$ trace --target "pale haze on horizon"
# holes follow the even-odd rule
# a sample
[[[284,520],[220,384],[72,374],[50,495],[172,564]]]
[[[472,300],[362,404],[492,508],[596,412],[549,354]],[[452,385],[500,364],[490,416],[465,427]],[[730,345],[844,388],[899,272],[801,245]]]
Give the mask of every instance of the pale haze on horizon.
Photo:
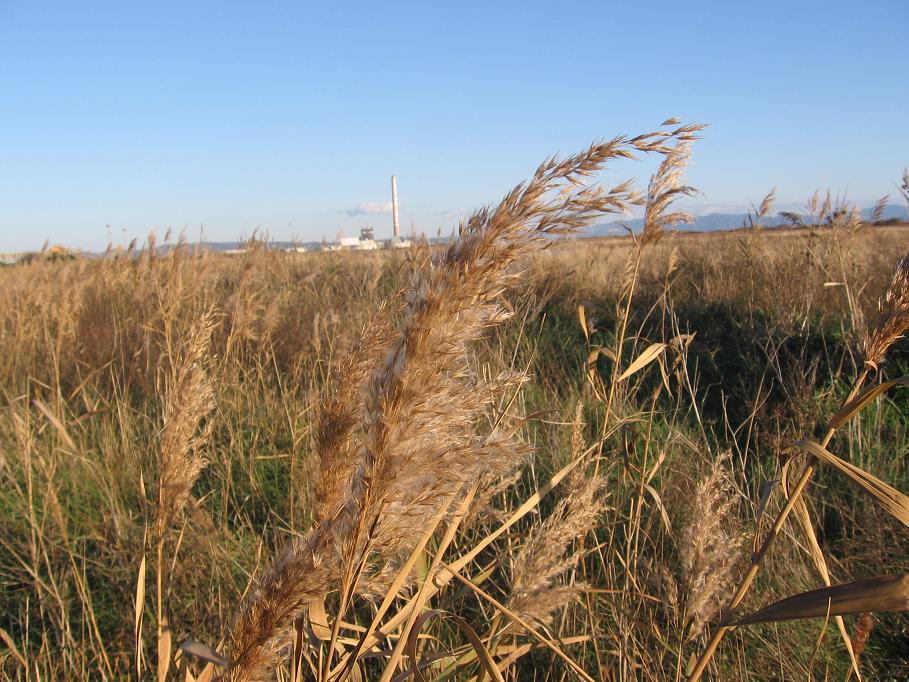
[[[703,193],[688,206],[696,212],[741,210],[775,187],[782,207],[796,206],[818,188],[866,206],[887,193],[897,202],[896,185],[909,156],[904,127],[906,110],[905,38],[909,24],[909,4],[905,0],[733,3],[504,3],[352,3],[336,6],[301,3],[57,3],[11,0],[0,5],[0,251],[37,250],[44,241],[92,251],[171,230],[192,240],[231,241],[259,229],[277,240],[319,240],[373,225],[378,237],[390,234],[390,175],[398,175],[403,230],[446,234],[471,210],[498,199],[552,153],[570,154],[597,139],[651,130],[669,116],[711,124],[696,145],[687,181]],[[617,163],[607,178],[647,180],[653,163]]]

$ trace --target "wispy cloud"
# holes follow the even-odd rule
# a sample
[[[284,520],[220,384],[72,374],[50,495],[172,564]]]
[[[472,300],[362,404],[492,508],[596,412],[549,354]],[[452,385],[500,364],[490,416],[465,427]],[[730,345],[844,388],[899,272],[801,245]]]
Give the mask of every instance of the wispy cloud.
[[[384,214],[391,213],[392,209],[392,202],[388,201],[389,202],[367,202],[359,204],[354,208],[343,211],[350,216],[357,216],[371,214]]]

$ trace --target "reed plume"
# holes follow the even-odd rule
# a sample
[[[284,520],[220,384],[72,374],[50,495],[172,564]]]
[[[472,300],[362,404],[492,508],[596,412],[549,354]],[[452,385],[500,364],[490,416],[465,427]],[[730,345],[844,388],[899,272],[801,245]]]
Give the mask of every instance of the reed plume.
[[[477,424],[503,394],[517,388],[524,378],[512,372],[481,380],[470,371],[470,346],[490,328],[509,317],[500,296],[520,275],[513,265],[527,253],[550,244],[552,237],[577,231],[605,213],[623,212],[643,200],[627,181],[607,190],[584,181],[614,158],[634,158],[636,152],[671,153],[667,141],[691,139],[698,126],[682,126],[674,130],[653,132],[633,138],[620,137],[598,144],[564,160],[548,159],[527,183],[516,186],[497,207],[480,209],[460,226],[458,238],[437,257],[416,270],[402,292],[403,311],[381,359],[362,386],[362,408],[350,394],[339,401],[338,417],[323,419],[324,444],[332,445],[320,454],[327,477],[319,485],[322,512],[310,535],[290,542],[243,606],[231,632],[231,680],[260,680],[280,657],[280,636],[311,602],[337,589],[341,596],[338,618],[344,613],[354,592],[390,573],[387,569],[467,487],[485,474],[504,474],[517,465],[528,450],[498,418],[489,432],[477,435]],[[352,357],[351,367],[367,367]]]
[[[732,575],[745,539],[735,520],[737,497],[728,464],[731,455],[727,452],[715,460],[708,474],[699,481],[692,494],[685,524],[680,532],[677,547],[681,565],[685,602],[684,627],[690,640],[702,634],[706,625],[718,616],[733,580]]]
[[[866,342],[864,352],[866,364],[876,369],[884,360],[889,349],[904,333],[909,326],[909,254],[901,260],[896,269],[886,292],[879,302],[879,312],[874,331]]]
[[[315,518],[318,524],[337,518],[345,504],[351,503],[360,492],[352,489],[353,482],[361,478],[355,470],[357,465],[355,429],[363,407],[362,385],[378,361],[391,339],[394,332],[390,309],[384,304],[363,328],[359,339],[333,371],[327,387],[322,394],[316,424],[315,451],[319,454],[320,473],[315,500]]]
[[[162,535],[186,504],[192,487],[205,465],[205,460],[199,447],[207,437],[208,429],[198,430],[202,421],[214,407],[213,390],[208,376],[206,355],[214,324],[213,312],[209,311],[202,316],[189,332],[182,355],[176,359],[164,392],[164,425],[160,435],[158,505],[156,517],[156,531],[158,536]]]
[[[570,552],[570,547],[595,527],[606,508],[606,496],[602,493],[607,482],[604,477],[596,476],[589,477],[581,469],[569,479],[567,492],[547,519],[531,532],[528,540],[515,556],[510,599],[508,605],[511,610],[525,618],[546,624],[557,610],[565,606],[583,590],[584,584],[558,585],[558,578],[577,563],[581,552]]]
[[[193,325],[179,354],[172,361],[171,370],[164,389],[164,425],[160,436],[158,502],[156,510],[154,531],[156,544],[156,588],[158,665],[157,676],[160,682],[166,679],[171,662],[171,638],[169,621],[165,610],[166,594],[169,590],[170,578],[165,572],[165,548],[168,529],[185,507],[192,488],[206,463],[200,448],[209,435],[210,426],[199,429],[201,423],[214,407],[213,391],[207,370],[207,354],[214,323],[214,312],[208,309]],[[176,562],[176,549],[170,562]]]
[[[681,196],[691,196],[696,191],[693,187],[683,184],[682,179],[691,156],[691,142],[694,138],[690,135],[679,139],[670,152],[666,153],[657,172],[649,182],[641,241],[642,246],[659,240],[666,228],[679,223],[687,223],[692,221],[692,215],[678,211],[669,212],[669,206]],[[692,129],[691,134],[698,131],[703,127],[699,126]]]

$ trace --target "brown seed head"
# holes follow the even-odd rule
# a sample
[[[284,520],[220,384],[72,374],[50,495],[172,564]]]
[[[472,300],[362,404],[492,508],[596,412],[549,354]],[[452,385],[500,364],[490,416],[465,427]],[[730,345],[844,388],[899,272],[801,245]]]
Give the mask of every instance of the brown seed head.
[[[505,475],[519,465],[529,449],[497,414],[491,430],[479,426],[505,397],[517,390],[526,377],[512,372],[479,379],[471,369],[471,346],[491,327],[509,317],[501,297],[520,275],[514,266],[520,258],[551,243],[548,237],[575,232],[606,213],[622,212],[643,200],[628,182],[606,189],[585,183],[587,178],[610,161],[643,152],[678,155],[699,127],[684,127],[598,143],[565,160],[548,159],[528,182],[517,186],[495,207],[480,209],[461,226],[458,239],[435,259],[418,264],[409,283],[402,289],[400,322],[376,344],[365,342],[367,360],[353,359],[349,368],[338,375],[352,385],[334,390],[318,428],[317,439],[324,466],[318,492],[319,523],[309,535],[285,549],[245,604],[232,632],[232,680],[260,679],[282,657],[275,643],[312,600],[336,589],[361,593],[366,586],[380,589],[388,566],[409,551],[437,516],[482,475]],[[680,190],[671,178],[678,167],[678,158],[664,168],[658,194],[661,202]]]
[[[213,390],[206,371],[206,355],[213,327],[213,314],[210,310],[195,325],[186,340],[182,355],[177,361],[165,390],[164,403],[164,425],[161,435],[159,457],[159,496],[155,527],[159,538],[189,500],[190,491],[206,462],[199,449],[208,432],[197,433],[203,419],[214,407]]]
[[[729,452],[717,458],[708,475],[700,480],[695,489],[679,539],[678,546],[686,597],[685,608],[689,640],[697,637],[708,623],[716,617],[731,584],[732,571],[739,557],[739,549],[744,541],[744,535],[737,530],[734,514],[737,498],[727,464],[731,456]]]
[[[519,615],[546,623],[556,611],[569,603],[584,585],[560,585],[557,581],[560,575],[577,563],[580,554],[570,551],[572,544],[596,526],[606,506],[606,497],[602,494],[606,481],[604,477],[588,477],[580,470],[570,478],[567,493],[550,516],[530,534],[529,538],[515,558],[509,607]]]
[[[892,345],[900,338],[909,326],[909,254],[899,263],[886,293],[880,301],[878,319],[873,332],[865,344],[865,363],[876,369],[885,359],[887,353]]]

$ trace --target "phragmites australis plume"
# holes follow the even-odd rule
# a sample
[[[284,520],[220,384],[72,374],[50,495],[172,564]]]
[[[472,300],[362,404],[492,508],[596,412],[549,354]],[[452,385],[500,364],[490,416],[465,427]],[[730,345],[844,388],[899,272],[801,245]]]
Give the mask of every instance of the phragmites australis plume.
[[[348,605],[345,596],[379,591],[395,572],[389,570],[431,525],[441,510],[450,509],[468,487],[484,475],[506,474],[521,462],[529,448],[518,441],[503,414],[489,421],[495,425],[481,434],[478,425],[502,397],[518,387],[525,378],[513,372],[479,380],[470,369],[470,347],[490,327],[508,318],[500,296],[520,275],[513,267],[520,258],[551,243],[551,237],[575,232],[606,213],[624,212],[644,201],[628,181],[607,189],[585,182],[613,159],[634,158],[639,151],[674,156],[703,126],[689,125],[628,138],[621,137],[597,144],[564,160],[548,159],[528,182],[515,187],[497,207],[480,209],[461,225],[458,238],[437,256],[416,269],[400,294],[401,312],[376,322],[380,331],[369,330],[337,376],[348,385],[331,389],[318,420],[317,444],[321,465],[316,526],[306,535],[290,541],[243,604],[229,635],[231,680],[260,680],[286,655],[286,632],[309,605],[336,591],[342,595],[339,618]]]
[[[668,212],[669,206],[681,196],[689,196],[696,192],[694,188],[682,183],[683,173],[690,160],[691,139],[679,139],[671,153],[666,154],[657,172],[651,180],[648,189],[642,234],[642,243],[646,244],[658,241],[666,228],[678,223],[687,223],[692,221],[692,216],[683,212]]]
[[[322,407],[317,417],[314,448],[320,457],[320,470],[315,499],[315,518],[318,524],[337,518],[341,514],[343,505],[352,502],[353,495],[349,489],[358,463],[353,433],[362,409],[361,387],[392,337],[394,329],[387,307],[383,305],[364,327],[357,342],[333,371],[331,379],[321,399]]]
[[[211,433],[211,422],[199,432],[200,423],[214,407],[213,389],[207,373],[209,344],[214,324],[214,312],[210,309],[195,321],[182,346],[173,354],[169,355],[171,369],[165,378],[163,428],[160,434],[158,469],[158,501],[154,522],[157,556],[155,567],[157,592],[158,680],[166,679],[171,659],[171,641],[169,624],[164,602],[170,577],[165,574],[165,548],[168,529],[185,507],[189,499],[191,490],[206,462],[200,451],[201,446]],[[176,548],[172,560],[176,560]]]
[[[876,369],[884,360],[889,349],[903,334],[909,326],[909,254],[898,264],[890,284],[885,294],[879,302],[879,312],[876,325],[873,332],[865,343],[864,355],[866,364]]]
[[[175,359],[169,376],[165,379],[163,428],[160,437],[158,507],[155,523],[156,534],[160,537],[186,504],[192,487],[206,463],[198,448],[208,435],[208,430],[198,431],[201,422],[214,406],[213,392],[206,368],[206,358],[214,323],[214,313],[208,310],[194,325],[187,338],[181,355]]]
[[[697,483],[686,514],[685,523],[679,534],[677,548],[681,562],[684,602],[684,624],[690,640],[700,635],[706,625],[718,615],[732,581],[732,573],[739,556],[739,550],[744,543],[745,535],[738,530],[735,515],[737,496],[728,467],[730,454],[726,453],[715,460],[708,474]]]
[[[580,554],[567,552],[572,545],[595,527],[606,506],[606,497],[602,492],[607,480],[602,476],[587,476],[580,468],[570,478],[565,495],[547,519],[530,533],[529,538],[515,557],[510,599],[508,605],[511,610],[528,620],[547,623],[555,612],[569,603],[584,588],[583,584],[559,585],[556,580],[576,563]]]

